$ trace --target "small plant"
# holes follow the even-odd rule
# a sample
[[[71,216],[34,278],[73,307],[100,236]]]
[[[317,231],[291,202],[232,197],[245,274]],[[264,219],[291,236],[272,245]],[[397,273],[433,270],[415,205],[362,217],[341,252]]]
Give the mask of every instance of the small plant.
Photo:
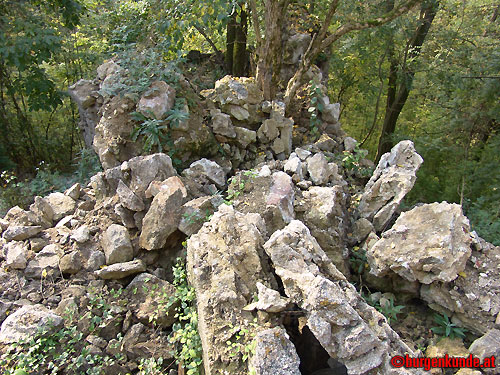
[[[365,250],[359,248],[359,246],[354,246],[352,250],[351,255],[349,259],[349,261],[354,271],[358,274],[362,274],[364,270],[364,269],[368,267],[368,264]]]
[[[158,152],[163,152],[163,147],[162,145],[168,141],[168,136],[166,132],[169,129],[164,120],[160,120],[153,118],[149,118],[138,112],[134,112],[130,114],[132,118],[140,123],[134,130],[131,135],[131,139],[135,142],[140,136],[144,136],[144,151],[150,152],[154,146],[157,148]]]
[[[227,195],[226,199],[224,203],[228,205],[233,204],[234,199],[238,198],[244,190],[247,182],[252,179],[258,175],[256,171],[252,170],[247,170],[229,179],[229,187],[227,191]]]
[[[322,93],[320,87],[316,85],[316,84],[312,79],[310,82],[310,89],[309,93],[310,101],[310,105],[307,111],[311,114],[310,121],[310,132],[313,138],[315,139],[319,137],[319,125],[321,124],[321,120],[318,118],[320,113],[324,110],[323,104],[320,100]]]
[[[255,335],[255,331],[250,329],[246,327],[234,327],[230,324],[234,338],[233,340],[227,340],[226,343],[230,351],[230,355],[233,357],[238,357],[240,354],[243,362],[247,361],[249,357],[255,354],[256,345],[256,341],[254,339]],[[249,326],[253,328],[257,327],[256,318]]]
[[[372,172],[370,168],[362,167],[360,163],[362,159],[363,159],[367,156],[368,152],[367,150],[361,149],[360,150],[359,145],[356,145],[353,151],[344,151],[343,156],[341,161],[343,166],[346,170],[356,174],[360,174],[363,178],[369,176]]]
[[[102,170],[99,159],[96,153],[92,149],[84,148],[79,151],[77,161],[75,164],[75,174],[77,181],[82,184],[89,180],[89,178]]]
[[[392,320],[397,321],[397,315],[406,307],[403,305],[394,305],[394,299],[391,295],[389,298],[384,298],[381,303],[380,299],[374,300],[371,293],[366,294],[362,293],[362,297],[367,303],[385,316],[389,325]]]
[[[445,337],[456,338],[454,337],[465,338],[466,329],[459,327],[452,323],[446,313],[442,314],[444,315],[434,314],[434,320],[439,326],[431,328],[431,329],[435,334],[440,335]]]
[[[176,362],[181,365],[187,370],[185,375],[200,375],[202,372],[202,347],[201,340],[198,333],[198,315],[196,309],[195,297],[196,297],[194,288],[188,284],[184,258],[178,258],[173,270],[174,279],[173,284],[176,288],[175,296],[169,298],[167,306],[170,307],[173,303],[180,302],[175,316],[178,322],[172,326],[172,332],[169,338],[169,342],[174,345]]]

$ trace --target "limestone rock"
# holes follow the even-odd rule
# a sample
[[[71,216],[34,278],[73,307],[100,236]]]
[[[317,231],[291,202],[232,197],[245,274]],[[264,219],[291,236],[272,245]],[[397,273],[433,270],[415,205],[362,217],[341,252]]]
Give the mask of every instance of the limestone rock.
[[[65,195],[69,196],[70,197],[75,200],[78,200],[80,197],[81,191],[81,187],[80,183],[75,183],[75,184],[65,191]]]
[[[227,110],[230,114],[234,118],[239,121],[244,121],[249,119],[250,115],[249,111],[245,108],[241,106],[237,105],[227,105]]]
[[[61,257],[59,264],[60,271],[64,274],[75,274],[79,272],[82,268],[82,259],[80,254],[76,251],[73,251]]]
[[[286,225],[288,223],[295,217],[293,208],[294,196],[293,183],[289,175],[283,172],[279,171],[272,174],[272,184],[269,193],[266,198],[266,205],[271,206],[276,206],[281,214],[281,218]]]
[[[5,214],[4,220],[11,224],[8,225],[16,225],[27,226],[36,225],[37,221],[35,214],[32,212],[26,211],[22,209],[18,206],[14,206]],[[6,229],[8,228],[4,228],[4,230]]]
[[[202,182],[207,180],[216,184],[220,188],[224,187],[226,183],[226,175],[223,169],[215,162],[204,158],[191,164],[189,168],[183,171],[183,175],[198,180]]]
[[[36,254],[34,258],[29,262],[25,270],[25,276],[29,278],[42,278],[45,270],[47,276],[54,277],[59,276],[59,262],[60,258],[64,255],[63,249],[57,244],[49,244],[43,248],[40,252]]]
[[[171,177],[165,181],[165,189],[160,191],[154,198],[149,209],[142,222],[142,230],[139,241],[140,247],[149,250],[159,249],[163,247],[167,241],[167,239],[177,228],[180,222],[181,216],[180,209],[187,197],[186,191],[181,181],[178,177]]]
[[[382,156],[378,165],[372,176],[364,189],[358,208],[361,217],[366,218],[371,221],[377,231],[383,230],[389,221],[402,200],[414,185],[416,178],[416,173],[424,160],[416,153],[412,141],[400,141],[390,152]]]
[[[401,214],[391,230],[383,233],[382,237],[367,253],[367,258],[371,268],[371,273],[380,277],[391,271],[410,281],[418,281],[425,284],[429,284],[434,281],[451,282],[465,269],[466,262],[471,254],[469,228],[468,219],[462,214],[460,205],[443,202],[423,205]]]
[[[106,264],[110,265],[116,263],[121,263],[129,261],[133,259],[133,250],[128,231],[125,227],[115,224],[111,224],[103,234],[101,243],[106,257]]]
[[[6,254],[6,265],[11,268],[16,269],[22,269],[26,268],[27,262],[27,249],[23,242],[13,241],[3,246]]]
[[[256,142],[257,138],[257,134],[255,131],[248,129],[240,127],[235,127],[236,137],[236,141],[238,145],[245,149],[251,144]]]
[[[344,140],[344,147],[345,151],[353,152],[355,149],[358,143],[354,138],[350,137],[346,137]]]
[[[52,208],[53,212],[53,220],[58,221],[64,217],[70,215],[74,212],[76,208],[76,204],[75,200],[68,196],[64,194],[59,192],[55,192],[50,194],[45,198]]]
[[[141,211],[145,209],[144,201],[140,198],[129,188],[124,184],[121,179],[118,183],[117,190],[116,190],[122,204],[125,207],[132,211]]]
[[[250,304],[243,308],[247,311],[255,310],[255,309],[272,313],[275,313],[283,311],[287,308],[289,304],[289,300],[282,297],[278,291],[268,288],[263,284],[257,281],[256,285],[258,290],[258,301]]]
[[[229,138],[236,138],[236,132],[229,115],[223,113],[217,109],[211,111],[212,121],[212,129],[215,134],[219,134],[225,136]]]
[[[28,305],[19,309],[5,319],[0,328],[0,342],[6,344],[19,343],[20,341],[28,339],[36,334],[41,327],[58,327],[62,325],[63,319],[49,310],[45,306],[37,304],[39,305]]]
[[[292,175],[297,175],[299,179],[299,180],[303,180],[304,177],[303,172],[303,167],[301,159],[295,154],[297,153],[292,153],[287,161],[284,166],[284,171]]]
[[[186,203],[182,207],[182,216],[178,227],[180,231],[189,236],[197,232],[205,222],[223,202],[218,196],[206,196],[204,197],[197,198]]]
[[[168,111],[174,107],[176,93],[175,89],[163,81],[157,81],[152,83],[148,90],[143,94],[137,106],[139,112],[141,112],[144,116],[161,120],[165,118]]]
[[[259,89],[253,78],[237,77],[226,76],[215,83],[215,100],[222,105],[229,104],[239,105],[250,104],[259,104],[263,99],[263,94]]]
[[[350,237],[350,242],[353,244],[359,243],[365,240],[368,235],[373,232],[374,232],[374,228],[370,221],[364,218],[360,218],[353,224],[352,229],[352,233]]]
[[[99,85],[89,80],[83,80],[83,78],[68,88],[68,92],[71,98],[75,101],[78,106],[80,117],[78,125],[82,133],[84,142],[87,148],[91,148],[95,132],[96,125],[99,119],[98,112],[100,106],[97,100],[99,97],[98,91],[99,89]]]
[[[318,153],[311,157],[307,161],[307,168],[312,181],[316,185],[323,185],[327,183],[331,175],[331,171],[328,164],[328,160],[326,158],[323,153]]]
[[[495,361],[495,368],[499,369],[498,368],[500,365],[500,329],[490,329],[486,334],[479,338],[474,341],[469,348],[469,352],[482,360],[489,357],[490,358],[494,357]],[[485,369],[486,373],[497,373],[498,370],[496,370],[493,368]]]
[[[120,279],[132,275],[146,271],[146,266],[142,260],[135,260],[127,262],[121,263],[116,263],[98,270],[94,273],[99,277],[103,279]]]
[[[299,375],[302,373],[299,370],[300,360],[293,344],[290,340],[285,330],[278,327],[260,331],[255,337],[255,351],[250,360],[250,365],[255,371],[255,375]]]
[[[333,265],[302,222],[294,220],[287,227],[274,233],[264,246],[274,265],[276,273],[282,280],[287,296],[301,308],[307,312],[307,326],[332,358],[336,359],[346,366],[349,374],[386,374],[393,370],[390,361],[391,356],[397,353],[409,353],[410,356],[414,355],[413,351],[403,343],[386,322],[385,318],[373,308],[366,304],[355,289]],[[410,371],[401,370],[400,374],[410,374]],[[412,374],[421,372],[412,370]]]
[[[87,242],[90,238],[90,230],[88,226],[86,225],[82,225],[82,226],[72,232],[71,236],[71,240],[72,239],[78,243],[83,243]]]
[[[262,124],[258,130],[257,134],[261,142],[267,143],[272,141],[279,136],[279,122],[273,119],[266,119]]]
[[[3,232],[2,236],[5,240],[10,241],[14,240],[19,241],[25,240],[35,236],[42,231],[43,228],[40,226],[27,226],[11,225]]]
[[[260,257],[265,229],[264,220],[257,214],[243,214],[236,211],[230,206],[222,205],[209,222],[205,224],[199,232],[190,237],[187,244],[187,267],[189,280],[196,290],[199,335],[202,341],[205,371],[207,375],[223,374],[232,375],[244,375],[248,373],[247,365],[242,360],[231,355],[231,349],[226,342],[234,338],[234,327],[248,330],[252,336],[256,329],[250,324],[254,318],[251,313],[242,310],[252,299],[257,292],[255,282],[260,280],[264,284],[269,283],[265,270]]]
[[[177,174],[174,168],[173,168],[171,159],[167,154],[160,153],[138,157],[128,160],[128,165],[130,169],[130,180],[129,187],[135,194],[142,198],[144,193],[144,192],[152,181],[162,181]]]
[[[34,213],[38,219],[39,223],[46,228],[52,227],[54,217],[54,213],[51,205],[47,201],[47,200],[41,197],[36,196],[33,204],[30,205],[30,211]]]
[[[167,305],[168,298],[175,295],[176,289],[173,285],[149,273],[142,273],[134,278],[130,283],[125,290],[129,300],[127,307],[132,311],[139,321],[146,325],[152,322],[156,325],[163,328],[168,328],[176,321],[175,316],[175,310],[178,304]]]

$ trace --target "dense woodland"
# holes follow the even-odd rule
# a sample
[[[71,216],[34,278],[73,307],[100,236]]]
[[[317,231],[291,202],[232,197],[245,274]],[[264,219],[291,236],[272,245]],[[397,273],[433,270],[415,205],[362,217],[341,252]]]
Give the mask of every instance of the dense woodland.
[[[408,207],[418,202],[447,201],[461,203],[475,230],[487,240],[500,246],[500,47],[500,4],[492,0],[371,0],[363,2],[265,0],[261,1],[153,0],[80,0],[18,1],[0,0],[0,127],[1,211],[15,204],[28,204],[32,196],[63,188],[76,180],[82,181],[100,168],[93,152],[84,149],[78,128],[78,109],[66,93],[67,87],[82,78],[94,79],[97,65],[112,57],[130,73],[116,90],[136,96],[146,90],[153,79],[173,80],[174,72],[183,71],[199,89],[207,88],[224,75],[255,75],[268,100],[281,95],[287,103],[293,101],[306,72],[313,63],[328,67],[327,87],[330,101],[341,103],[341,122],[346,132],[358,140],[374,161],[401,139],[412,139],[425,161],[419,172],[417,183],[405,203]],[[279,81],[281,42],[284,28],[295,28],[314,37],[298,69],[288,82]],[[192,49],[211,55],[212,68],[198,73],[193,65],[187,65]]]

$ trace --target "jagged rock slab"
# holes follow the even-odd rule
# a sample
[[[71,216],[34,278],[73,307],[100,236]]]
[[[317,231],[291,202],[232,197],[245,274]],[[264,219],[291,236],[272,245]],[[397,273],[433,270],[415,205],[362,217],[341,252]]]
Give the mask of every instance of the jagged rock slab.
[[[46,276],[54,277],[60,275],[59,268],[59,262],[60,258],[64,255],[64,250],[57,244],[49,244],[43,248],[40,252],[36,254],[34,258],[30,260],[25,270],[25,276],[29,278],[43,278],[46,272]]]
[[[431,308],[440,312],[446,313],[462,326],[477,334],[485,334],[488,329],[498,328],[500,321],[500,280],[498,276],[500,272],[500,248],[480,239],[468,260],[465,268],[456,279],[449,283],[435,282],[428,285],[422,285],[420,292],[421,298],[427,302]]]
[[[117,187],[117,193],[120,199],[121,204],[128,209],[132,211],[144,211],[145,207],[143,200],[136,195],[122,180],[120,180]]]
[[[106,264],[111,265],[111,264],[127,262],[133,260],[133,249],[128,231],[125,227],[115,224],[111,224],[103,234],[101,243],[106,257]]]
[[[112,265],[103,268],[94,272],[97,276],[103,279],[119,279],[146,271],[146,266],[142,260],[135,260],[127,262],[121,263],[116,263]]]
[[[263,247],[274,265],[276,273],[282,280],[287,296],[306,312],[308,327],[331,357],[344,364],[348,370],[348,374],[387,374],[391,373],[410,374],[405,369],[395,370],[390,364],[390,359],[394,354],[408,353],[414,355],[413,351],[403,343],[387,323],[384,317],[373,308],[365,303],[355,289],[335,267],[302,222],[294,220],[287,227],[274,233]]]
[[[416,173],[423,161],[420,155],[416,153],[413,143],[408,140],[397,143],[390,152],[382,156],[378,165],[372,176],[366,186],[361,197],[358,209],[361,216],[371,221],[377,231],[383,230],[389,221],[404,197],[412,188],[416,180]]]
[[[187,197],[187,192],[181,180],[176,175],[166,180],[163,185],[162,189],[154,198],[149,209],[142,222],[142,231],[139,240],[139,245],[146,250],[153,250],[162,248],[166,243],[168,238],[178,227],[181,217],[181,208]]]
[[[487,374],[498,374],[498,366],[500,366],[500,329],[491,329],[484,335],[473,342],[469,348],[469,352],[483,361],[485,358],[489,358],[494,359],[495,364],[495,368],[483,368]]]
[[[76,204],[75,200],[68,196],[64,194],[59,192],[55,192],[50,194],[45,198],[46,200],[52,208],[53,212],[53,220],[58,221],[64,217],[70,215],[74,212],[76,208]]]
[[[469,234],[469,220],[463,215],[460,205],[443,202],[422,205],[400,215],[391,229],[383,233],[382,238],[372,247],[366,253],[372,274],[381,277],[391,271],[410,281],[417,280],[425,285],[435,281],[449,282],[455,279],[464,269],[471,252],[471,238]]]
[[[18,343],[22,340],[28,339],[38,332],[39,328],[46,326],[51,322],[51,326],[56,327],[61,326],[63,319],[46,308],[45,306],[39,304],[37,305],[28,305],[19,309],[5,319],[0,328],[0,343],[7,344]]]
[[[6,265],[11,268],[16,269],[22,269],[26,268],[27,262],[27,256],[28,250],[26,246],[23,242],[17,241],[12,241],[5,245],[3,250],[6,254],[5,259],[6,257]]]
[[[190,282],[196,290],[197,310],[199,315],[198,326],[202,342],[205,371],[207,375],[246,375],[248,371],[247,364],[243,362],[240,355],[233,356],[227,342],[236,340],[235,328],[248,329],[251,334],[256,332],[256,328],[251,324],[253,317],[251,313],[242,309],[252,301],[257,292],[256,281],[270,285],[268,274],[261,263],[262,247],[266,230],[264,220],[256,213],[243,214],[236,211],[230,206],[222,205],[209,222],[205,223],[198,233],[190,237],[187,243],[187,268]]]
[[[183,171],[183,175],[200,181],[200,183],[214,183],[220,188],[224,187],[226,183],[226,175],[223,169],[216,162],[203,158],[191,164],[189,168]]]
[[[40,226],[25,226],[11,225],[3,232],[2,236],[5,240],[10,241],[14,240],[19,241],[25,240],[35,236],[42,231],[43,228]]]
[[[143,94],[137,106],[138,111],[148,118],[154,118],[159,120],[163,120],[167,116],[167,112],[174,107],[176,93],[175,89],[163,81],[154,81],[147,91]]]

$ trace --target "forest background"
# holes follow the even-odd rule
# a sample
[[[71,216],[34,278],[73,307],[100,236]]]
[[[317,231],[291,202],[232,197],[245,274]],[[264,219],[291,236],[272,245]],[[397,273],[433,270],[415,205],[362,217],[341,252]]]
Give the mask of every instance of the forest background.
[[[417,183],[403,204],[408,208],[418,202],[447,201],[461,203],[475,230],[488,241],[500,246],[500,49],[499,2],[492,0],[434,0],[416,1],[370,0],[362,2],[302,0],[227,1],[219,0],[84,0],[16,1],[0,0],[0,167],[1,175],[0,210],[2,214],[13,205],[27,206],[35,196],[62,189],[77,181],[83,182],[101,167],[93,151],[85,149],[78,128],[78,110],[67,94],[67,87],[81,79],[93,79],[98,65],[111,57],[130,72],[130,79],[119,89],[135,96],[146,90],[154,78],[168,79],[184,69],[187,54],[191,49],[213,54],[216,65],[202,76],[191,73],[196,87],[207,88],[226,74],[243,75],[247,73],[244,62],[256,52],[263,41],[272,41],[274,24],[282,24],[313,36],[323,35],[323,42],[347,25],[358,25],[327,45],[319,43],[311,58],[316,63],[328,66],[327,88],[330,101],[341,103],[341,120],[344,130],[358,141],[375,161],[397,141],[410,138],[425,161],[418,174]]]

